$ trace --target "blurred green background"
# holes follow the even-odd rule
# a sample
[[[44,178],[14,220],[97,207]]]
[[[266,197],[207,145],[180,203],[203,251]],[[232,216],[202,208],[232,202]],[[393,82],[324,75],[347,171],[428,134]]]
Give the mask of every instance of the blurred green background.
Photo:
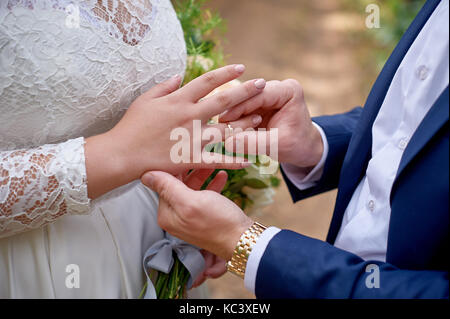
[[[381,70],[390,53],[398,42],[420,9],[426,1],[424,0],[386,0],[382,1],[360,0],[345,0],[345,6],[349,9],[358,12],[364,11],[369,4],[376,4],[380,7],[381,27],[380,29],[371,29],[364,36],[369,36],[375,50],[374,55],[376,59],[376,64],[377,70]]]

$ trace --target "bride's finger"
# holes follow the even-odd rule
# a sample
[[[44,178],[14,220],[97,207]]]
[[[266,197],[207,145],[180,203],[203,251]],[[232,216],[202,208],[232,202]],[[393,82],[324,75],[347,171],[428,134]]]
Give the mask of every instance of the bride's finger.
[[[252,80],[231,88],[207,98],[198,103],[197,107],[200,109],[202,119],[208,119],[225,111],[261,93],[264,89],[266,85],[266,81],[263,79],[259,79],[255,80]]]
[[[165,96],[175,91],[180,87],[182,78],[178,75],[175,75],[175,76],[166,81],[159,84],[155,86],[149,90],[145,93],[144,92],[145,97],[150,98],[157,98]]]
[[[227,123],[221,123],[209,125],[204,126],[202,145],[203,146],[210,144],[214,144],[222,141],[230,135],[235,131],[245,131],[246,129],[258,127],[262,122],[263,119],[261,115],[257,114],[253,114],[246,117],[240,119],[236,121]],[[218,131],[221,134],[217,134]],[[231,132],[230,128],[233,130]],[[209,131],[211,129],[215,129],[213,130]],[[211,134],[207,133],[210,132]]]
[[[191,172],[190,170],[185,170],[181,175],[181,180],[184,181],[185,181],[187,177]]]
[[[226,261],[222,259],[219,257],[215,256],[213,265],[207,268],[204,273],[206,276],[214,279],[219,277],[226,273],[227,270],[226,265]]]
[[[189,164],[189,167],[193,169],[228,169],[232,170],[246,168],[252,164],[241,157],[233,157],[225,155],[218,153],[214,153],[205,151],[201,153],[202,163],[197,163]]]
[[[201,188],[214,171],[214,169],[204,169],[202,170],[195,170],[190,173],[186,178],[184,181],[187,186],[194,190],[200,190]]]
[[[209,184],[208,183],[207,190],[209,190],[214,191],[218,193],[221,193],[227,182],[228,178],[228,174],[224,171],[219,171],[217,174]]]
[[[187,84],[179,90],[179,94],[182,94],[186,97],[192,102],[196,102],[205,97],[215,89],[224,84],[238,78],[244,73],[245,69],[244,65],[239,64],[237,65],[229,65],[209,72],[195,79]]]
[[[226,139],[225,143],[225,147],[226,151],[236,153],[242,154],[256,155],[260,154],[268,155],[269,150],[274,149],[273,143],[277,143],[277,141],[273,139],[269,131],[257,131],[253,132],[247,132],[239,133],[230,137]]]

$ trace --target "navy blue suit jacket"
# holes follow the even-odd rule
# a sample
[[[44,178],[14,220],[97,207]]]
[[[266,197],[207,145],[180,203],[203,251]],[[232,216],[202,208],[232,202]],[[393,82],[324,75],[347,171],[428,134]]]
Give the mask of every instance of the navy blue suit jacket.
[[[357,108],[346,114],[318,117],[313,120],[324,129],[329,145],[329,154],[325,164],[323,176],[317,186],[301,192],[286,178],[294,202],[338,187],[338,194],[327,242],[317,240],[283,229],[269,243],[258,268],[255,287],[256,296],[260,298],[449,298],[448,264],[449,192],[449,93],[448,86],[434,104],[416,131],[403,155],[390,197],[391,209],[386,262],[365,261],[355,255],[332,246],[339,231],[344,213],[355,189],[364,175],[371,156],[372,136],[372,127],[394,75],[409,48],[438,4],[440,0],[428,0],[390,57],[373,87],[364,108]],[[368,288],[366,281],[374,272],[365,272],[368,264],[379,265],[380,288]]]

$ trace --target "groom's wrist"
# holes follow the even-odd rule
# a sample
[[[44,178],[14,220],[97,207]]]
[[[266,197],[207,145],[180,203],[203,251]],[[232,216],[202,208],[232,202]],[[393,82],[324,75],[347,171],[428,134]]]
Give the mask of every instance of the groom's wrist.
[[[305,170],[305,172],[313,170],[322,160],[326,149],[325,142],[326,144],[326,138],[325,134],[322,129],[317,123],[311,122],[311,128],[309,129],[308,138],[303,138],[297,142],[297,145],[301,145],[301,149],[295,149],[292,155],[293,160],[287,163],[303,169]]]
[[[247,264],[248,260],[253,248],[256,244],[260,236],[267,228],[257,222],[253,222],[241,235],[234,248],[233,253],[230,259],[227,263],[227,270],[232,273],[244,279]]]

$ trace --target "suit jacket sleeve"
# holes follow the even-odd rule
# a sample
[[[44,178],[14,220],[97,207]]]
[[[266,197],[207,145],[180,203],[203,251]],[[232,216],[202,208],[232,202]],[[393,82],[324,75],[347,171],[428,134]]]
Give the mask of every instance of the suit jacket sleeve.
[[[355,255],[337,248],[327,243],[289,231],[283,230],[276,235],[269,243],[262,257],[258,268],[255,287],[255,293],[258,298],[396,298],[449,298],[449,288],[448,271],[401,270],[390,264],[377,261],[366,261]],[[379,288],[369,288],[377,272],[366,268],[370,265],[376,265],[379,270]]]
[[[287,177],[283,171],[281,170],[289,190],[294,202],[337,188],[341,169],[348,146],[363,109],[359,106],[351,111],[343,114],[324,116],[313,118],[313,121],[321,127],[325,133],[329,146],[328,155],[325,164],[322,177],[316,186],[302,191],[297,188]]]

